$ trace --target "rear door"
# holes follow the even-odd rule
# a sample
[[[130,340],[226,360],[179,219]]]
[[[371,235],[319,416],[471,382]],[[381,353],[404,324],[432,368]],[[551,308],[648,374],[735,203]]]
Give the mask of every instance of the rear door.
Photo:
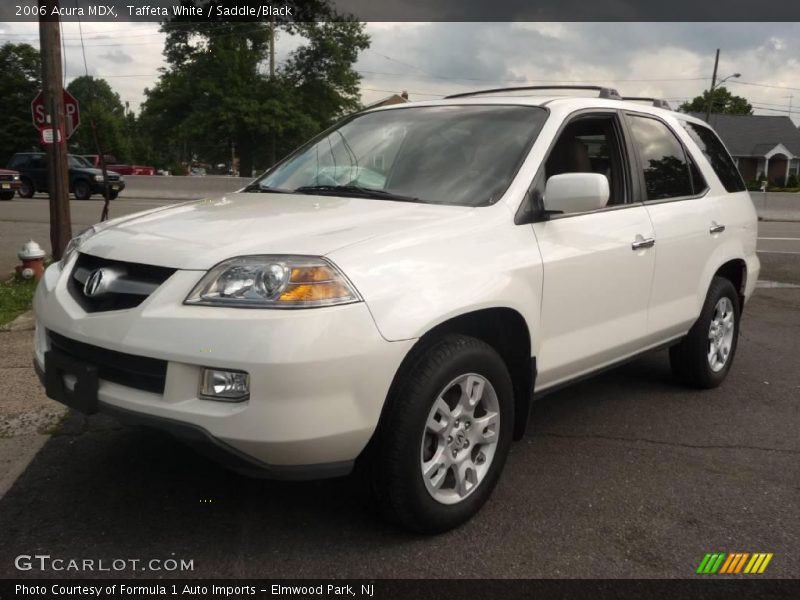
[[[47,158],[45,155],[32,155],[26,169],[34,182],[37,191],[46,191],[49,185],[48,181]]]
[[[698,316],[697,298],[707,264],[716,243],[715,234],[709,232],[714,220],[713,213],[714,199],[705,180],[675,131],[664,121],[652,115],[628,112],[626,118],[637,160],[637,175],[640,179],[644,203],[653,225],[655,236],[655,268],[648,321],[649,343],[661,342],[685,333]]]
[[[592,212],[553,215],[532,225],[537,239],[543,262],[543,274],[541,343],[537,360],[537,389],[542,390],[617,361],[641,349],[646,333],[648,302],[654,266],[654,253],[650,246],[654,233],[646,209],[637,200],[629,166],[630,153],[620,117],[616,111],[575,115],[562,129],[534,183],[532,195],[542,194],[547,178],[556,174],[576,172],[593,172],[607,175],[612,195],[607,206]]]

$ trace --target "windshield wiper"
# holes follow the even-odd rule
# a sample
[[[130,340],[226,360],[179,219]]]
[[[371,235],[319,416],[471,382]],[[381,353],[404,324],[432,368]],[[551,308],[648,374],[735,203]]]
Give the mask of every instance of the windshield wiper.
[[[252,192],[275,193],[283,193],[288,194],[293,192],[289,190],[279,188],[275,188],[267,186],[262,186],[257,183],[251,183],[241,190],[244,192]]]
[[[370,198],[412,202],[420,202],[419,198],[396,194],[383,190],[370,188],[354,185],[310,185],[298,187],[294,192],[304,194],[322,194],[352,196]]]

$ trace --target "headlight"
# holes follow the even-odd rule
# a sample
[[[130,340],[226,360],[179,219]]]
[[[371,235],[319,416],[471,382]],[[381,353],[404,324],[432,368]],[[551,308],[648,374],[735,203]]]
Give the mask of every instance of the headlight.
[[[60,261],[60,264],[62,268],[68,263],[71,258],[78,250],[81,244],[97,232],[94,227],[89,227],[81,232],[70,240],[67,245]]]
[[[104,180],[103,175],[101,174],[97,175],[95,175],[94,178],[96,182],[103,182]]]
[[[334,265],[320,257],[273,255],[259,255],[235,258],[222,262],[210,270],[195,287],[185,300],[186,304],[245,307],[299,308],[327,306],[357,302],[361,299],[352,285]]]
[[[18,175],[13,175],[13,179],[14,181],[18,181],[20,178],[20,176]]]

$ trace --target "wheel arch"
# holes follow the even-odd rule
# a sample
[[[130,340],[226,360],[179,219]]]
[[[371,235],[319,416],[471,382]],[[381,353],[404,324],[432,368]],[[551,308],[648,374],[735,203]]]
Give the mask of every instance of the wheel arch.
[[[447,334],[458,334],[476,338],[486,343],[498,352],[508,368],[514,391],[514,419],[513,438],[518,441],[525,433],[531,404],[536,374],[536,360],[531,355],[532,342],[527,322],[519,311],[505,306],[479,309],[454,316],[434,326],[421,336],[408,352],[396,372],[390,387],[389,397],[382,411],[376,432],[380,430],[388,402],[399,380],[408,375],[418,357],[436,340]]]
[[[745,292],[747,281],[747,265],[745,260],[740,258],[729,260],[721,265],[715,272],[713,276],[728,279],[733,285],[737,292],[739,298],[740,310],[744,310]]]

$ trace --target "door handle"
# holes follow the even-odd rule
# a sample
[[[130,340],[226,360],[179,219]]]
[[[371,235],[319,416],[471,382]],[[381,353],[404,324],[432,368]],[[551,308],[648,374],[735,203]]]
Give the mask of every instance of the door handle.
[[[714,234],[721,233],[725,231],[725,225],[718,224],[714,221],[709,229],[709,233],[713,235]]]
[[[637,236],[637,239],[633,242],[631,246],[634,251],[650,248],[655,245],[655,238],[644,238],[640,236]]]

